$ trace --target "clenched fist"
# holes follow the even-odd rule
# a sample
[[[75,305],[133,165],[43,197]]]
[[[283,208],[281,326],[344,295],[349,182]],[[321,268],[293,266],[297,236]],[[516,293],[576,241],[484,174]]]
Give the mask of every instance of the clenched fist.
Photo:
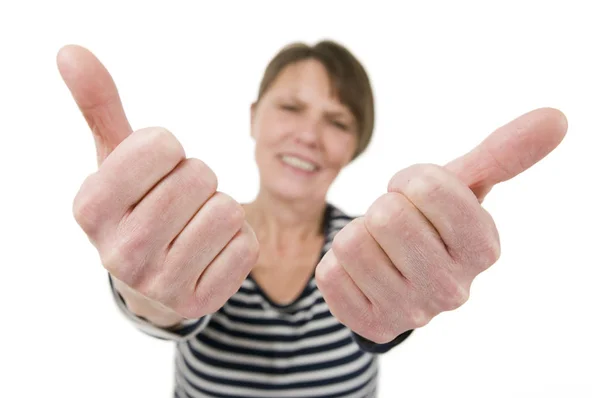
[[[363,217],[356,218],[337,234],[330,249],[319,264],[316,271],[317,283],[332,313],[344,324],[360,335],[377,343],[388,343],[404,332],[424,326],[439,313],[456,309],[467,301],[473,279],[496,262],[500,254],[499,235],[492,217],[480,204],[494,185],[514,177],[530,167],[548,154],[562,141],[567,129],[566,117],[555,109],[538,109],[522,116],[495,131],[475,149],[444,167],[430,164],[415,165],[395,174],[388,184],[388,192],[377,199]]]
[[[85,180],[75,198],[73,205],[75,219],[97,249],[103,265],[116,281],[118,288],[132,311],[166,324],[165,319],[196,318],[215,311],[238,289],[256,262],[258,255],[258,242],[245,217],[243,207],[226,194],[217,191],[217,178],[211,169],[200,160],[186,157],[184,150],[173,134],[162,128],[147,128],[132,132],[113,80],[101,63],[86,49],[75,46],[65,46],[58,54],[57,61],[60,73],[93,132],[97,150],[98,170]]]

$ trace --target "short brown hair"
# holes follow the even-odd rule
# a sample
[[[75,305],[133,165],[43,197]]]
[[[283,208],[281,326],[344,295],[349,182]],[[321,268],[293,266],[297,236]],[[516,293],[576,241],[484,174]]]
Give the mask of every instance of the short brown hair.
[[[283,69],[290,64],[309,59],[314,59],[321,62],[328,72],[333,91],[341,103],[348,107],[353,114],[357,122],[358,132],[358,144],[353,159],[359,156],[367,147],[371,139],[374,127],[374,98],[369,78],[364,68],[354,55],[344,46],[331,40],[322,40],[312,46],[302,42],[294,42],[283,47],[272,59],[266,67],[259,89],[257,103]]]

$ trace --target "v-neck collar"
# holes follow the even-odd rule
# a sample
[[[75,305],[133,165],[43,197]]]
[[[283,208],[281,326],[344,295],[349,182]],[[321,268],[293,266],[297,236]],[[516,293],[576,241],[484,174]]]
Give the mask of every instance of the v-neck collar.
[[[265,303],[272,309],[286,313],[292,313],[296,311],[299,303],[305,298],[314,292],[318,288],[311,286],[315,276],[316,267],[326,253],[326,248],[329,246],[328,243],[331,238],[330,234],[332,225],[332,214],[334,209],[333,205],[327,202],[326,204],[322,227],[323,241],[320,254],[314,267],[300,294],[289,304],[279,304],[272,300],[267,293],[263,290],[258,282],[254,279],[250,273],[247,278],[252,284],[254,288],[260,295]]]

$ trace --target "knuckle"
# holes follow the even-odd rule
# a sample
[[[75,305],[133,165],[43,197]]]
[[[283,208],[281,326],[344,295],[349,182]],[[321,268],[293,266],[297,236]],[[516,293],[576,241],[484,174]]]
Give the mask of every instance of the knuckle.
[[[416,308],[410,311],[409,318],[409,322],[414,326],[411,328],[420,328],[425,326],[431,321],[432,317],[428,315],[425,311],[420,308]]]
[[[196,189],[200,189],[207,192],[210,195],[214,194],[217,190],[218,182],[216,175],[212,169],[207,164],[201,160],[196,158],[190,158],[186,160],[186,166],[189,170],[189,177],[191,181],[191,185]]]
[[[236,248],[236,255],[239,260],[240,266],[241,269],[245,269],[252,264],[253,265],[258,258],[258,246],[253,238],[248,234],[246,233],[239,236],[239,243]]]
[[[485,241],[480,251],[481,261],[483,263],[483,267],[486,268],[492,265],[498,261],[500,257],[501,253],[501,248],[499,240],[494,238],[490,238]]]
[[[147,145],[154,150],[160,153],[159,154],[175,163],[179,161],[180,159],[185,157],[185,152],[183,147],[179,141],[172,132],[163,127],[151,127],[143,130]]]
[[[254,234],[248,237],[247,255],[246,258],[248,262],[248,264],[252,267],[255,265],[259,258],[260,248],[259,242],[258,241]]]
[[[95,234],[100,220],[100,213],[98,210],[99,206],[98,201],[88,195],[82,195],[77,197],[73,203],[72,209],[74,218],[79,226],[88,234],[91,235]]]
[[[96,189],[94,183],[93,175],[87,177],[81,188],[75,197],[72,204],[72,212],[75,219],[79,226],[90,236],[95,235],[102,221],[103,217],[102,209],[106,200],[102,194],[103,190]]]
[[[148,256],[149,248],[150,250],[151,235],[150,231],[142,225],[138,225],[136,229],[129,233],[123,238],[121,240],[119,246],[121,252],[125,254],[125,258],[136,264],[141,263]]]
[[[367,226],[370,230],[385,230],[388,225],[389,221],[388,215],[383,202],[387,195],[384,195],[376,200],[373,204],[368,210],[365,216],[365,222]]]
[[[105,269],[116,277],[135,290],[143,289],[145,282],[142,272],[144,266],[148,261],[148,257],[149,253],[147,240],[142,233],[136,233],[127,239],[123,239],[111,246],[107,253],[103,254],[102,262]]]
[[[423,173],[423,169],[433,165],[429,164],[417,163],[408,167],[396,172],[389,181],[387,186],[388,192],[399,192],[401,193],[405,191],[407,183],[408,183],[417,176]]]
[[[380,328],[381,320],[381,312],[379,312],[377,308],[369,304],[363,305],[358,303],[356,310],[356,316],[358,323],[364,325],[366,330],[376,331]]]
[[[403,170],[397,171],[388,182],[387,189],[388,192],[399,191],[401,191],[402,186],[408,171],[405,169]]]
[[[380,197],[376,201],[370,208],[365,216],[365,223],[368,229],[372,231],[384,231],[388,230],[394,225],[401,223],[405,220],[407,211],[406,200],[401,194],[395,193],[387,193]]]
[[[463,305],[469,298],[469,293],[467,289],[461,285],[451,273],[450,271],[444,270],[440,270],[434,276],[431,288],[432,302],[435,306],[435,311],[451,311],[456,309]]]
[[[363,315],[364,320],[367,326],[365,332],[370,340],[378,344],[383,344],[389,342],[395,338],[394,331],[392,326],[389,321],[389,317],[383,313],[377,313],[373,311],[369,311]]]
[[[488,211],[482,208],[482,215],[481,219],[482,223],[478,237],[478,238],[473,244],[474,253],[473,254],[476,265],[479,268],[478,271],[483,271],[498,261],[501,255],[501,245],[498,231],[495,223]]]
[[[253,232],[248,228],[243,228],[242,231],[238,237],[239,241],[237,251],[238,251],[237,255],[239,259],[240,266],[238,269],[246,275],[258,261],[260,249],[259,243]]]
[[[337,260],[332,250],[327,252],[315,270],[315,280],[320,290],[327,291],[336,286],[336,282],[340,280],[339,277],[342,271],[341,266]]]
[[[245,212],[242,206],[230,196],[221,192],[219,192],[213,197],[216,202],[214,204],[213,216],[215,220],[225,227],[237,230],[241,229],[245,220]]]
[[[445,290],[446,292],[442,308],[445,311],[451,311],[457,309],[466,303],[469,298],[469,292],[464,287],[457,283],[451,283],[446,286]]]
[[[320,291],[326,291],[326,287],[328,284],[329,276],[329,272],[325,272],[323,271],[323,267],[317,266],[315,270],[315,282]]]
[[[388,225],[399,225],[405,223],[407,216],[406,212],[408,211],[407,201],[405,197],[399,194],[389,194],[387,198],[387,203],[386,210],[388,222]]]
[[[360,219],[355,219],[348,224],[338,232],[332,242],[331,248],[338,259],[343,260],[347,258],[355,257],[358,250],[360,250],[361,244],[364,240],[365,236],[365,232]]]
[[[201,312],[206,313],[211,313],[216,311],[220,307],[225,303],[223,302],[217,302],[213,293],[213,288],[208,286],[204,286],[203,288],[198,290],[195,295],[193,301],[188,305],[181,309],[183,316],[188,317],[192,317],[196,314]]]
[[[125,284],[133,289],[138,285],[138,281],[134,280],[132,269],[127,263],[128,262],[127,255],[120,247],[112,246],[102,254],[102,265],[107,271]]]
[[[444,188],[446,181],[446,173],[439,166],[431,164],[424,164],[420,166],[418,171],[414,177],[410,179],[406,186],[405,192],[408,197],[413,198],[431,199]]]
[[[380,344],[384,344],[392,341],[396,336],[396,335],[392,329],[388,327],[383,327],[379,329],[378,333],[374,335],[372,340],[376,343]]]

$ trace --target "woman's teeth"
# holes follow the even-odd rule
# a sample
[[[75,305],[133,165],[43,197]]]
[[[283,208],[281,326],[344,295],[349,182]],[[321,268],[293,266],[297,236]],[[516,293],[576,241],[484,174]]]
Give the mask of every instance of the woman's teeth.
[[[307,171],[315,171],[317,168],[317,166],[311,163],[298,158],[293,156],[284,155],[283,157],[282,155],[282,161],[287,164],[293,167],[294,167]]]

